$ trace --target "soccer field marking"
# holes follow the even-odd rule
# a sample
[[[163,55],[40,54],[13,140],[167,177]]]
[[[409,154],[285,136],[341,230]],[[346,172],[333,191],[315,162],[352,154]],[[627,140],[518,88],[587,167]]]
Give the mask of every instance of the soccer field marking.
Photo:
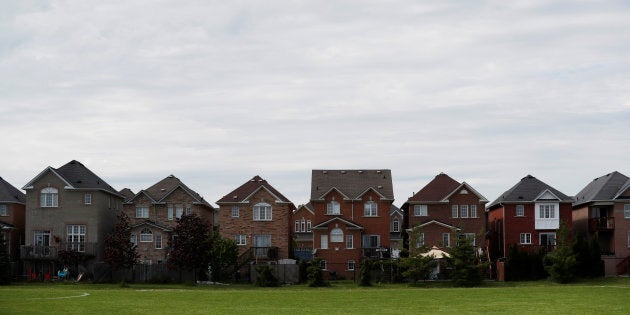
[[[65,299],[75,298],[86,297],[90,295],[90,294],[86,292],[83,292],[81,295],[71,296],[56,297],[44,298],[31,298],[28,300],[48,300]]]

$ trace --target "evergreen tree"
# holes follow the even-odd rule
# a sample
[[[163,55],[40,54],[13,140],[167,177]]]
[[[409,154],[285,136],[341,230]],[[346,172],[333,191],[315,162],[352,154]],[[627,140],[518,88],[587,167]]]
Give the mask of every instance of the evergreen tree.
[[[420,280],[425,280],[428,276],[437,263],[432,256],[425,256],[417,255],[413,257],[401,258],[400,257],[399,262],[401,269],[404,269],[402,276],[408,279],[413,283],[415,283]]]
[[[321,268],[321,258],[316,258],[311,260],[307,268],[306,267],[308,282],[309,287],[318,287],[329,286],[329,283],[324,280],[323,276],[323,272]]]
[[[472,243],[473,239],[465,237],[464,235],[458,235],[455,246],[451,248],[450,253],[451,257],[446,259],[453,268],[451,276],[453,283],[457,286],[470,287],[479,285],[482,281],[481,271],[484,266],[485,265],[480,263]]]
[[[256,285],[262,287],[275,287],[279,286],[279,280],[273,275],[271,267],[268,265],[261,265],[255,268],[258,273],[258,276],[256,280]]]
[[[214,230],[211,242],[212,246],[210,250],[210,263],[212,275],[212,281],[220,281],[228,279],[229,275],[226,274],[229,269],[236,264],[238,256],[238,247],[235,241],[231,239],[223,239],[217,231]]]
[[[194,281],[196,281],[199,270],[206,270],[210,261],[210,256],[212,245],[211,231],[208,224],[196,214],[182,215],[177,221],[177,224],[173,231],[174,237],[171,243],[171,250],[169,254],[168,262],[169,266],[181,270],[194,271]]]
[[[574,275],[576,263],[576,258],[572,248],[571,232],[566,222],[562,221],[558,230],[557,229],[556,247],[553,251],[547,254],[544,259],[545,267],[552,280],[561,283],[566,283],[570,282],[574,279]]]
[[[131,242],[131,229],[128,216],[124,212],[120,212],[117,216],[117,220],[113,232],[108,235],[105,240],[104,261],[111,267],[113,271],[117,271],[130,268],[137,263],[139,256],[136,250],[136,245]]]
[[[360,280],[359,285],[362,286],[370,286],[372,285],[371,280],[371,271],[372,263],[371,261],[367,259],[363,259],[361,264],[360,273]]]

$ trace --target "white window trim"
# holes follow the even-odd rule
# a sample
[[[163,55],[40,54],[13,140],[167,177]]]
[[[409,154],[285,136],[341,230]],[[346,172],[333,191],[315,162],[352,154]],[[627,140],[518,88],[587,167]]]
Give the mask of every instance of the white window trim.
[[[458,205],[452,205],[452,218],[458,218],[459,214],[459,209]]]
[[[531,239],[531,233],[520,233],[519,240],[519,244],[524,245],[530,245],[532,244]]]
[[[344,234],[342,229],[338,228],[335,228],[331,230],[330,235],[330,239],[329,239],[331,243],[340,243],[344,242]]]
[[[296,232],[300,232],[300,222],[299,220],[295,220],[294,231],[294,232],[298,233]]]
[[[624,218],[626,219],[630,219],[630,204],[624,204]]]
[[[306,227],[306,232],[311,232],[312,223],[311,220],[307,220]]]
[[[235,240],[237,245],[240,246],[246,246],[247,244],[246,238],[247,239],[246,235],[242,234],[239,234],[235,236]]]
[[[162,235],[160,234],[156,234],[154,240],[155,238],[155,248],[157,249],[161,249],[163,248],[162,243]]]
[[[85,193],[84,196],[84,204],[87,205],[91,205],[92,203],[92,194],[90,193]]]
[[[144,206],[140,206],[136,207],[136,218],[149,218],[149,208]]]
[[[346,240],[345,238],[346,244],[346,249],[354,249],[354,244],[353,235],[351,234],[346,234]],[[348,246],[349,245],[351,246]]]
[[[320,238],[320,248],[323,249],[328,249],[328,235],[326,234],[322,234]]]
[[[468,205],[462,205],[460,206],[461,214],[460,218],[469,218],[469,216]]]
[[[58,207],[58,198],[59,196],[58,189],[51,187],[46,187],[40,191],[40,207],[45,208],[54,208]],[[50,196],[50,200],[49,201],[48,196]]]
[[[327,204],[327,209],[326,214],[329,215],[340,215],[340,206],[339,202],[333,200],[328,203]]]
[[[367,217],[377,217],[378,215],[378,205],[376,202],[372,201],[369,201],[364,204],[364,216]]]
[[[442,233],[442,238],[443,246],[445,247],[449,247],[451,246],[450,233]]]
[[[347,269],[348,271],[352,271],[355,270],[356,266],[356,262],[353,260],[348,260],[347,263]]]
[[[470,205],[470,217],[473,218],[478,218],[477,207],[477,205]]]
[[[8,216],[8,206],[3,204],[4,205],[0,205],[0,216]]]
[[[414,216],[428,216],[428,206],[426,205],[414,205]]]
[[[539,233],[539,245],[544,246],[554,246],[557,244],[557,240],[556,238],[557,236],[555,232],[542,232],[544,233]],[[554,240],[553,244],[542,244],[542,239],[543,235],[553,235],[553,240]]]
[[[272,221],[272,208],[270,204],[264,203],[259,203],[253,206],[253,220],[256,221]]]
[[[515,217],[524,217],[525,212],[524,207],[525,209],[524,205],[516,205],[515,212]],[[519,210],[520,208],[520,212]]]
[[[232,206],[231,209],[231,216],[232,218],[236,218],[240,217],[240,210],[238,206]]]
[[[168,205],[167,208],[167,219],[171,221],[174,219],[174,209],[173,205]]]

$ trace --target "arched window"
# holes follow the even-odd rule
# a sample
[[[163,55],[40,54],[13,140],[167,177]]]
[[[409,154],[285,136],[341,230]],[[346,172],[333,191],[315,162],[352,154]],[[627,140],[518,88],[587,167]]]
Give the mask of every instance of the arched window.
[[[253,220],[256,221],[271,221],[272,219],[272,206],[266,203],[257,203],[253,208]]]
[[[392,232],[399,232],[400,230],[400,222],[398,218],[394,218],[392,222]]]
[[[141,229],[140,238],[140,242],[152,242],[153,240],[153,235],[151,230],[147,228],[146,228],[142,230]]]
[[[339,228],[335,228],[331,230],[330,235],[330,241],[333,242],[343,242],[343,231]]]
[[[40,206],[43,207],[58,207],[58,191],[56,188],[48,187],[43,189],[42,189],[40,193]]]
[[[331,200],[327,205],[327,214],[330,215],[339,215],[340,213],[340,205],[337,201]]]

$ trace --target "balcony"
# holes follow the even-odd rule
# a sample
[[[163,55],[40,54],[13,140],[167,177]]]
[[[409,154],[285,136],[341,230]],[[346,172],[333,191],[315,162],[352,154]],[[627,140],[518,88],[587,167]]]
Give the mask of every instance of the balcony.
[[[615,222],[614,217],[601,217],[597,218],[593,218],[589,219],[589,228],[590,232],[609,231],[613,231],[615,228]]]
[[[278,254],[279,247],[251,247],[248,249],[237,258],[237,266],[239,267],[250,261],[257,260],[261,260],[265,261],[270,260],[275,260],[279,259]]]
[[[362,248],[362,256],[365,258],[379,259],[382,258],[389,258],[390,256],[390,251],[388,248],[382,247],[376,247],[374,248]]]
[[[72,243],[68,243],[64,242],[54,246],[30,245],[22,245],[20,248],[20,258],[28,260],[58,260],[61,252],[67,251],[80,253],[86,256],[97,256],[97,243],[80,242]]]

